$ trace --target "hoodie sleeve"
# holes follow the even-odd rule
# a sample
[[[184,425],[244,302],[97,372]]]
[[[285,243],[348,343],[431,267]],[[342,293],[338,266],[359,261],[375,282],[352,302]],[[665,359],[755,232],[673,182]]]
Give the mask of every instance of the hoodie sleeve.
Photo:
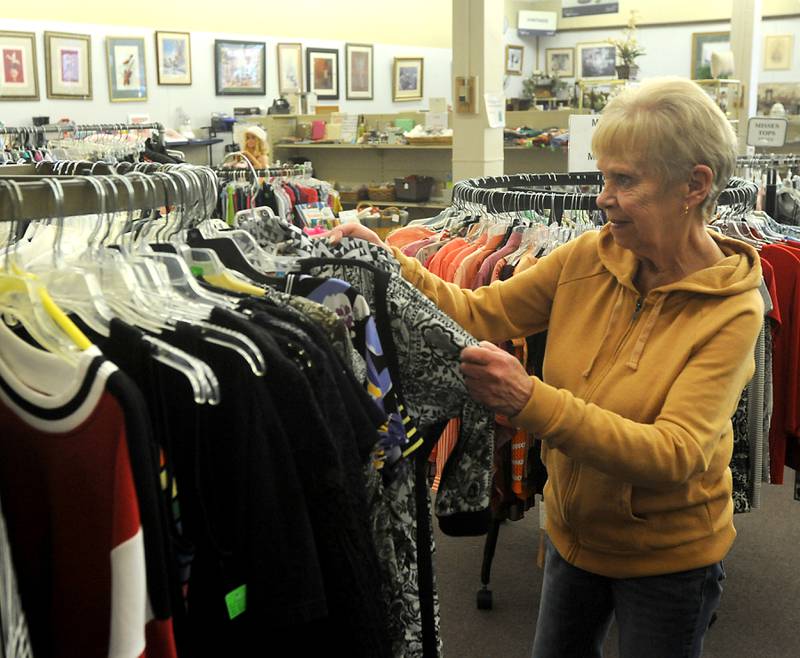
[[[568,390],[555,388],[535,378],[531,398],[520,414],[510,419],[512,423],[534,433],[552,448],[558,449],[568,456],[602,472],[634,485],[652,488],[671,488],[706,470],[722,436],[730,429],[732,416],[742,391],[754,372],[753,349],[763,321],[758,302],[753,303],[741,308],[734,316],[720,317],[719,330],[697,348],[673,384],[655,421],[649,424],[634,421],[575,396]]]
[[[535,267],[530,268],[506,281],[500,281],[473,291],[445,281],[427,270],[416,259],[407,257],[397,247],[392,247],[392,252],[401,265],[401,275],[434,302],[437,306],[479,340],[500,341],[534,334],[547,328],[552,303],[566,257],[574,247],[574,242],[560,247],[538,261]]]

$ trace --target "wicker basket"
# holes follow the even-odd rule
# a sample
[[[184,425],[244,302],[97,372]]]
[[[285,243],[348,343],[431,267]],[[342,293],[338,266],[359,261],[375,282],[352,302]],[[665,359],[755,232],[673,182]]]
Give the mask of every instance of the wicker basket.
[[[361,192],[358,190],[340,190],[339,195],[342,203],[352,204],[356,203],[360,200],[361,196]]]
[[[419,137],[405,137],[410,145],[452,145],[452,136],[423,136]]]
[[[368,197],[370,201],[391,201],[395,200],[395,190],[393,185],[391,186],[375,186],[377,187],[369,186],[368,189]]]

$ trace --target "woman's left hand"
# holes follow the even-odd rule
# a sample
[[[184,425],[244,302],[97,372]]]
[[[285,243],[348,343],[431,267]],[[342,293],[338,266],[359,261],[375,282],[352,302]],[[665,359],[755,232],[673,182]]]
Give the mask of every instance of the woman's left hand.
[[[512,355],[487,341],[481,341],[479,345],[465,348],[461,353],[461,370],[468,390],[472,398],[495,412],[511,417],[519,414],[529,401],[533,388],[533,382],[520,362]]]

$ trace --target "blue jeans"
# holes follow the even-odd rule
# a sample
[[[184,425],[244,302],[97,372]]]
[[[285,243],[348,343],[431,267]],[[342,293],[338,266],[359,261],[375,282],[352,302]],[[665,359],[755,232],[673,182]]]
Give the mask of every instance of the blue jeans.
[[[558,553],[549,539],[545,538],[546,549],[544,575],[539,612],[532,654],[534,658],[601,658],[603,644],[612,620],[612,615],[616,617],[619,633],[619,658],[696,658],[701,655],[704,634],[720,601],[725,573],[721,562],[702,568],[659,576],[619,579],[599,576],[570,565]]]

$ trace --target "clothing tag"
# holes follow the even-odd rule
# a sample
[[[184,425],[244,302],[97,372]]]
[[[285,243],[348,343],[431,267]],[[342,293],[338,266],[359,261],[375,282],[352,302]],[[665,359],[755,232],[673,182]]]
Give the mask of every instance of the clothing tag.
[[[225,596],[225,600],[228,611],[229,617],[232,620],[245,612],[247,604],[246,596],[247,592],[247,585],[243,585],[233,590]]]

